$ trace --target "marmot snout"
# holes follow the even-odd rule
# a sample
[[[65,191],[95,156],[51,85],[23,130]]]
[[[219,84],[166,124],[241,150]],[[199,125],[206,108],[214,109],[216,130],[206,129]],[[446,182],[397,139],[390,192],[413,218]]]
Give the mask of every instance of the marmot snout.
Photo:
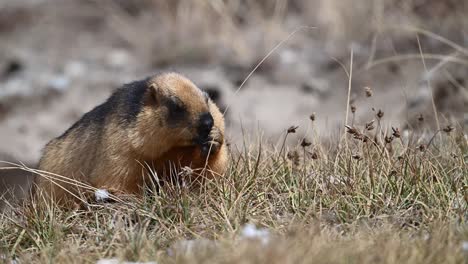
[[[114,92],[107,101],[87,113],[62,135],[47,144],[39,165],[39,169],[75,179],[98,188],[103,188],[117,192],[139,194],[149,171],[157,172],[159,178],[168,177],[170,173],[175,173],[182,167],[189,166],[203,175],[212,177],[223,174],[227,165],[227,151],[224,140],[224,119],[218,108],[207,95],[188,79],[176,73],[165,73],[142,81],[138,81],[125,85]],[[57,185],[42,177],[38,177],[36,182],[39,189],[59,200],[65,200],[67,191],[75,192],[79,190],[75,186],[64,184]]]

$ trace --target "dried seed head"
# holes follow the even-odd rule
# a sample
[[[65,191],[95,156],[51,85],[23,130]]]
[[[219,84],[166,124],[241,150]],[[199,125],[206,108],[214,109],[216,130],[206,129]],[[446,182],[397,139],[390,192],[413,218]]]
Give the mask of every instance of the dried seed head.
[[[292,126],[288,128],[287,132],[288,134],[291,133],[296,133],[296,131],[298,128],[298,126]]]
[[[318,159],[318,154],[316,152],[312,152],[311,154],[311,158],[315,160]]]
[[[354,135],[359,134],[361,133],[355,128],[347,125],[346,124],[347,133]]]
[[[400,138],[401,136],[399,129],[397,128],[392,127],[392,131],[393,131],[392,135],[396,138]]]
[[[366,130],[370,131],[374,129],[375,128],[374,124],[374,120],[369,121],[371,122],[366,123],[365,127],[366,129]]]
[[[387,144],[389,144],[393,141],[394,137],[392,136],[385,136],[385,139],[384,139]]]
[[[361,134],[357,134],[353,136],[355,137],[354,138],[358,140],[360,140],[364,142],[367,142],[367,138],[368,139],[366,135]]]
[[[380,120],[384,115],[384,113],[380,108],[377,113],[377,116]]]
[[[309,117],[311,121],[315,121],[316,117],[315,111],[314,113],[312,113]]]
[[[303,148],[310,146],[312,143],[305,138],[303,138],[301,143],[301,147],[305,147]]]
[[[292,160],[297,153],[297,151],[289,151],[287,154],[287,158],[291,160]]]
[[[422,152],[424,152],[426,149],[426,145],[422,144],[419,146],[419,150]]]
[[[446,126],[448,127],[443,128],[443,131],[447,133],[449,133],[453,131],[454,129],[454,127],[450,125]]]
[[[300,158],[299,153],[295,150],[293,151],[291,151],[287,153],[287,158],[292,161],[294,165],[298,166],[300,163]]]
[[[422,114],[420,114],[417,119],[418,119],[419,122],[423,122],[424,120],[424,118]]]
[[[359,130],[353,127],[349,126],[346,125],[347,133],[353,135],[353,138],[356,139],[360,140],[364,142],[367,142],[368,139],[366,135],[362,134]]]
[[[364,88],[365,90],[366,97],[372,97],[373,92],[371,88],[370,87],[366,87]]]
[[[352,113],[355,113],[356,111],[356,107],[353,103],[350,107]]]

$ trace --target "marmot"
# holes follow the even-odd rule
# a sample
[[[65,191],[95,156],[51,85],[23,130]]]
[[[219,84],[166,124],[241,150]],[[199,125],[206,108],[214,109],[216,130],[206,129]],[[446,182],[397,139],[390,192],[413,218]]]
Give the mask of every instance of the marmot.
[[[186,166],[188,166],[206,176],[211,177],[223,174],[227,168],[228,154],[224,139],[224,119],[222,113],[207,95],[188,79],[176,73],[165,73],[124,85],[116,90],[106,101],[86,114],[60,136],[50,141],[45,147],[39,163],[39,170],[46,171],[71,178],[98,188],[120,193],[140,195],[150,169],[158,174],[158,178],[164,178]],[[51,195],[58,201],[67,199],[67,191],[41,176],[37,176],[36,189]],[[69,191],[76,192],[76,186],[60,184]]]

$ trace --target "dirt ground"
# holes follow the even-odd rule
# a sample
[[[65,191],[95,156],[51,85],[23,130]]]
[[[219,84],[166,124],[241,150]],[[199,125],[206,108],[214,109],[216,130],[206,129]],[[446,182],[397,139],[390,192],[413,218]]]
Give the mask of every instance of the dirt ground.
[[[35,166],[45,143],[63,132],[83,114],[105,100],[114,89],[122,84],[163,71],[173,70],[186,75],[211,95],[226,112],[228,140],[237,145],[246,137],[254,141],[260,137],[277,143],[290,125],[300,126],[299,131],[288,143],[293,144],[305,137],[327,137],[340,134],[344,128],[348,88],[351,83],[351,104],[356,107],[355,122],[369,122],[379,108],[385,113],[385,125],[403,128],[418,126],[416,117],[423,113],[428,126],[436,127],[430,95],[432,90],[441,126],[453,125],[466,130],[468,103],[467,79],[468,73],[468,20],[463,14],[467,4],[462,1],[454,8],[454,1],[377,1],[381,6],[365,0],[355,2],[345,1],[226,1],[216,5],[208,1],[96,1],[23,0],[0,2],[0,160]],[[0,191],[12,186],[27,188],[28,176],[18,172],[0,170]],[[239,86],[260,61],[282,41],[284,41],[258,68],[238,92]],[[366,98],[364,87],[371,87],[373,98]],[[352,52],[353,57],[351,82],[349,78]],[[424,28],[429,31],[417,31],[409,26]],[[315,114],[315,122],[310,120],[310,114]]]

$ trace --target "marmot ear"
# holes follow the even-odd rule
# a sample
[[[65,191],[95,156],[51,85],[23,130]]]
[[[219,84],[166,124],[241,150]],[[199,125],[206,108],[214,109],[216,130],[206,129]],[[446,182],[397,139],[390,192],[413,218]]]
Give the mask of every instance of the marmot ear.
[[[148,105],[159,105],[159,104],[161,101],[162,96],[160,88],[155,84],[154,83],[150,83],[148,87],[148,93],[147,100],[146,100]]]

